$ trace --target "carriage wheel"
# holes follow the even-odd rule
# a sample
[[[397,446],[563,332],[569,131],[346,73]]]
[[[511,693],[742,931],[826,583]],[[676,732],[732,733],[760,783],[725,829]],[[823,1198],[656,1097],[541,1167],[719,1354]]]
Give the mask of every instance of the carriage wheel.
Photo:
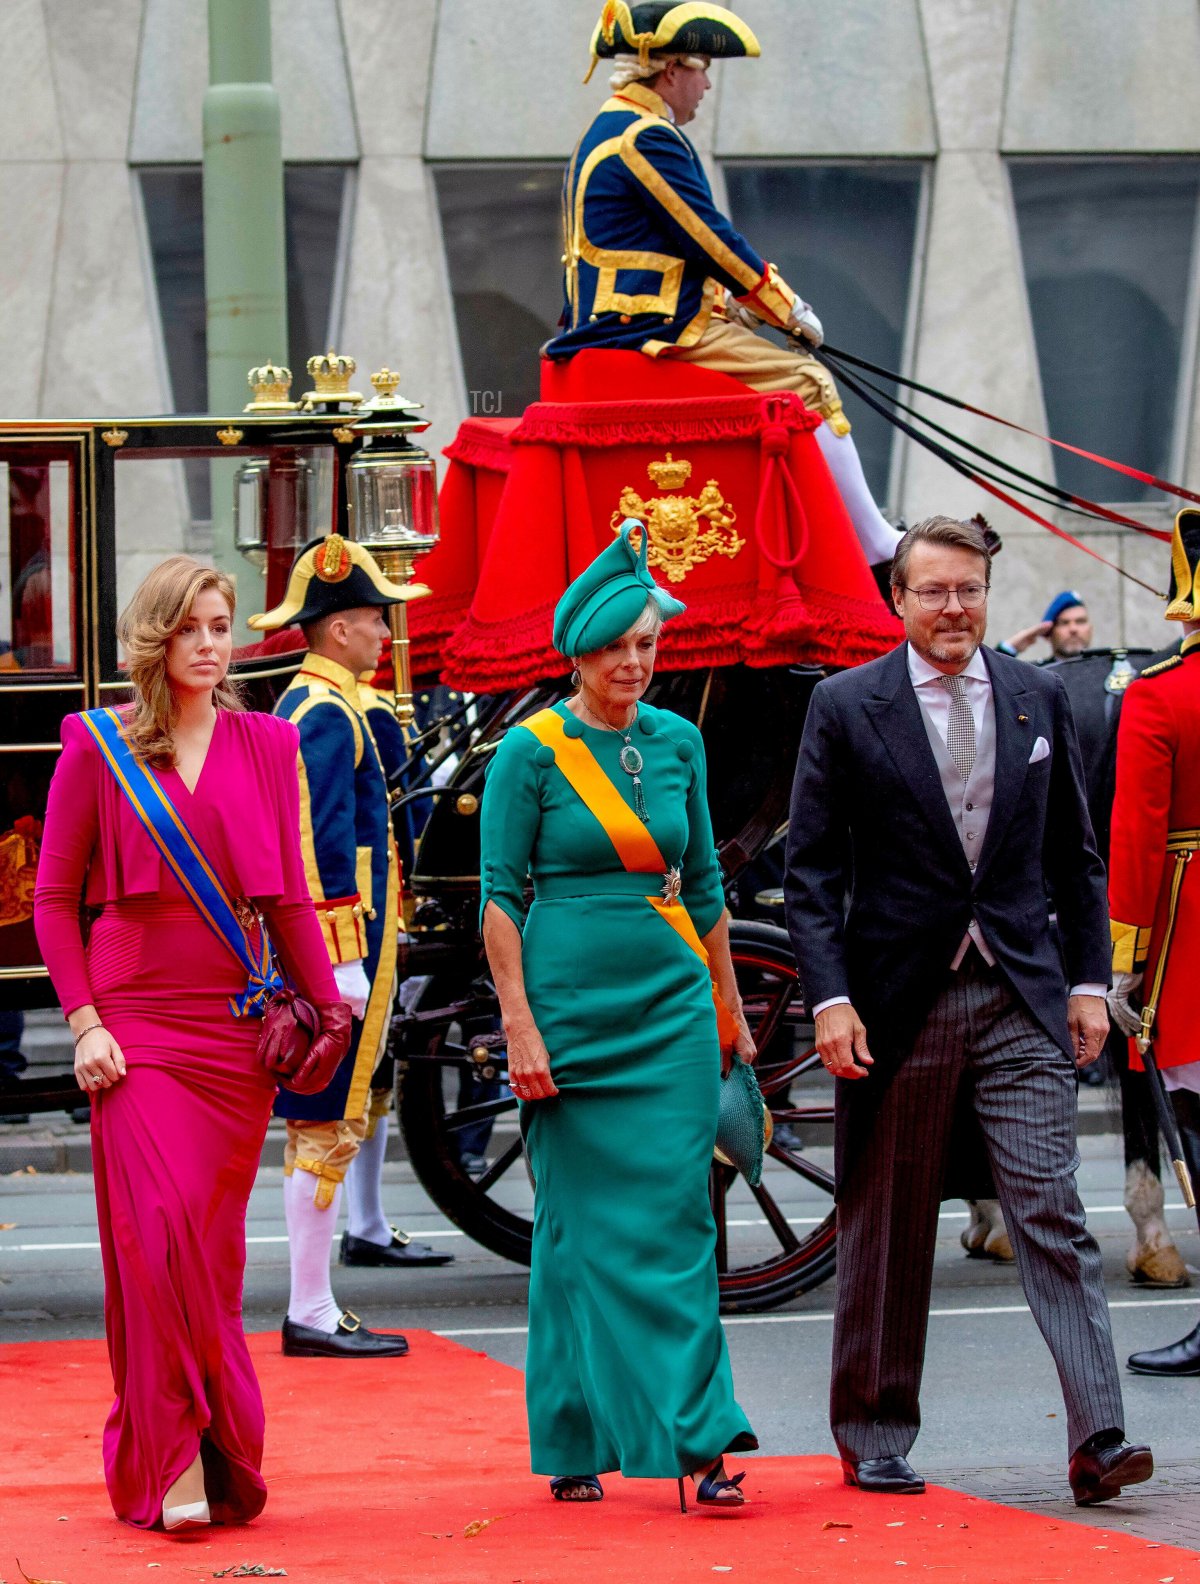
[[[718,1232],[717,1253],[723,1311],[747,1313],[773,1308],[827,1280],[835,1269],[835,1232],[832,1205],[832,1085],[816,1055],[786,932],[772,925],[733,921],[730,946],[748,1021],[759,1046],[758,1077],[776,1126],[761,1185],[751,1191],[732,1169],[714,1161],[709,1190]],[[397,1079],[397,1109],[414,1171],[433,1201],[468,1236],[503,1257],[528,1265],[532,1235],[530,1188],[520,1133],[515,1126],[517,1103],[512,1097],[459,1099],[460,1074],[472,1070],[503,1077],[503,1043],[487,1026],[498,1027],[498,1009],[475,1002],[463,1019],[450,1026],[433,1020],[421,1050],[412,1049]],[[486,1175],[473,1180],[460,1167],[457,1139],[462,1129],[489,1117],[496,1118]],[[420,1003],[422,1010],[442,1002],[433,980]],[[495,1064],[477,1058],[495,1049]]]

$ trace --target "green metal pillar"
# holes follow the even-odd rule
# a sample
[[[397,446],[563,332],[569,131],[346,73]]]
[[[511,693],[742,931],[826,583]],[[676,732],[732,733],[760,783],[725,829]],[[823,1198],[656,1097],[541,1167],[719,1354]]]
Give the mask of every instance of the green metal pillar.
[[[253,366],[287,360],[286,272],[280,100],[271,79],[270,0],[208,0],[209,80],[203,103],[203,194],[209,412],[239,414],[248,399],[247,372]],[[213,553],[217,564],[232,572],[246,569],[233,548],[232,465],[213,464]]]

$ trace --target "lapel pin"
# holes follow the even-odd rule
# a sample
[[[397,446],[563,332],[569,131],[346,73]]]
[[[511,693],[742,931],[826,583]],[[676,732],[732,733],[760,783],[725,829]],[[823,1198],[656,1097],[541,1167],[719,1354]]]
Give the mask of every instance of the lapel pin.
[[[1024,724],[1028,722],[1028,716],[1024,714],[1018,714],[1017,719],[1018,723]]]

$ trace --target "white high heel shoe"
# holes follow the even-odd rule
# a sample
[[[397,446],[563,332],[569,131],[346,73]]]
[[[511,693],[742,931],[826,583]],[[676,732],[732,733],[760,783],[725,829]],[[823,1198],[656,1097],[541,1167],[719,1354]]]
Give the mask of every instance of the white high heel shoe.
[[[211,1525],[211,1515],[208,1500],[169,1507],[164,1504],[162,1512],[164,1530],[168,1532],[178,1532],[201,1528]]]

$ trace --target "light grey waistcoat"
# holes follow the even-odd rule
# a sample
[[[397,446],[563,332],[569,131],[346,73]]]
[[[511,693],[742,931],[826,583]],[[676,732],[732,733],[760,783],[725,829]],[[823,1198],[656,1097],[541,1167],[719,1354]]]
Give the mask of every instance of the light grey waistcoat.
[[[981,727],[977,732],[975,758],[970,777],[964,779],[931,719],[922,708],[921,715],[951,813],[965,854],[972,870],[976,868],[986,833],[994,796],[996,747],[994,696],[990,689]]]

